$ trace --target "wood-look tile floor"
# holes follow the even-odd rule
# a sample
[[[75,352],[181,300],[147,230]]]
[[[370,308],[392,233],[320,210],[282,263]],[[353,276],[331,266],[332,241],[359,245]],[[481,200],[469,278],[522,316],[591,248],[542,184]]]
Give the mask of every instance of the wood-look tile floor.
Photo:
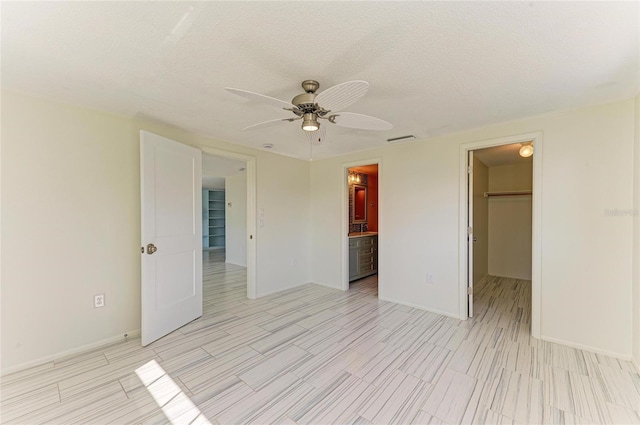
[[[347,293],[310,284],[257,300],[246,299],[246,269],[221,262],[222,251],[209,251],[205,254],[204,316],[143,349],[139,337],[2,377],[2,422],[9,424],[137,424],[188,423],[234,424],[238,423],[279,424],[387,424],[396,423],[437,424],[479,423],[500,424],[550,423],[611,424],[640,423],[640,379],[632,363],[530,338],[530,282],[489,276],[476,289],[474,319],[462,321],[377,299],[376,276],[354,282]]]

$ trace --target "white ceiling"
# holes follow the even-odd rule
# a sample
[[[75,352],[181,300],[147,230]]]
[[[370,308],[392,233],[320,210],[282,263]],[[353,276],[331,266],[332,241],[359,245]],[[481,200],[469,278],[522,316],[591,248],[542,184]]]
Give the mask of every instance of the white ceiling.
[[[474,151],[474,155],[482,162],[489,167],[527,163],[534,161],[532,156],[525,158],[519,155],[519,151],[522,146],[519,142],[515,144],[511,144],[476,150]]]
[[[203,176],[209,176],[226,177],[236,175],[244,172],[244,168],[246,167],[246,163],[243,161],[209,155],[202,155],[202,172]]]
[[[301,92],[300,83],[306,79],[317,79],[321,90],[344,81],[360,79],[370,82],[369,94],[346,110],[376,116],[394,124],[394,130],[377,132],[328,127],[326,144],[312,147],[315,159],[386,145],[386,139],[412,133],[421,139],[537,114],[630,98],[639,88],[639,2],[140,2],[2,2],[2,87],[57,100],[133,116],[149,117],[196,133],[260,149],[264,143],[274,143],[272,152],[308,159],[310,148],[298,122],[244,132],[239,129],[261,121],[288,116],[288,112],[255,103],[224,91],[227,86],[258,92],[288,101]]]
[[[227,177],[245,173],[246,162],[210,155],[202,155],[202,183],[204,188],[211,189],[223,189],[225,186],[225,177]]]

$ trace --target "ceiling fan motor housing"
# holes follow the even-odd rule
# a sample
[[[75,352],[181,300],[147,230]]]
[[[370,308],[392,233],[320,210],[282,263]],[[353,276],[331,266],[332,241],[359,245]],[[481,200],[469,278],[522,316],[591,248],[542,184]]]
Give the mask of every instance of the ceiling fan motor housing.
[[[298,95],[292,99],[291,103],[297,107],[302,113],[301,115],[305,113],[313,112],[317,108],[315,104],[315,99],[317,95],[313,93],[305,93]]]
[[[317,117],[323,117],[328,112],[318,105],[317,105],[315,100],[317,96],[316,92],[319,87],[319,83],[314,80],[304,80],[301,85],[305,92],[305,93],[296,96],[292,99],[291,103],[296,106],[298,110],[293,110],[294,113],[299,116],[303,116],[310,113],[315,115]]]

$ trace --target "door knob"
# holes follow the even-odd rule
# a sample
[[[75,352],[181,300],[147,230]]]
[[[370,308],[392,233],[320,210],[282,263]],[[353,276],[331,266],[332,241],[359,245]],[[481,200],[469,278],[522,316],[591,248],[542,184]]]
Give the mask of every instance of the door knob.
[[[151,255],[157,251],[157,247],[152,243],[151,243],[149,244],[148,244],[146,248],[147,248],[147,253]]]
[[[473,237],[473,242],[477,242],[477,237]]]

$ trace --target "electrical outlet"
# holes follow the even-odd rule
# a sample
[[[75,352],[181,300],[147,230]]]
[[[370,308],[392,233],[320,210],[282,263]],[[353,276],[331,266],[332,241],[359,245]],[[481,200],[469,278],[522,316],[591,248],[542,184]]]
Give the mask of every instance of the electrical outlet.
[[[427,273],[426,278],[426,283],[433,284],[434,282],[434,278],[432,274]]]
[[[104,294],[98,294],[94,296],[94,308],[100,308],[105,306],[105,298]]]

